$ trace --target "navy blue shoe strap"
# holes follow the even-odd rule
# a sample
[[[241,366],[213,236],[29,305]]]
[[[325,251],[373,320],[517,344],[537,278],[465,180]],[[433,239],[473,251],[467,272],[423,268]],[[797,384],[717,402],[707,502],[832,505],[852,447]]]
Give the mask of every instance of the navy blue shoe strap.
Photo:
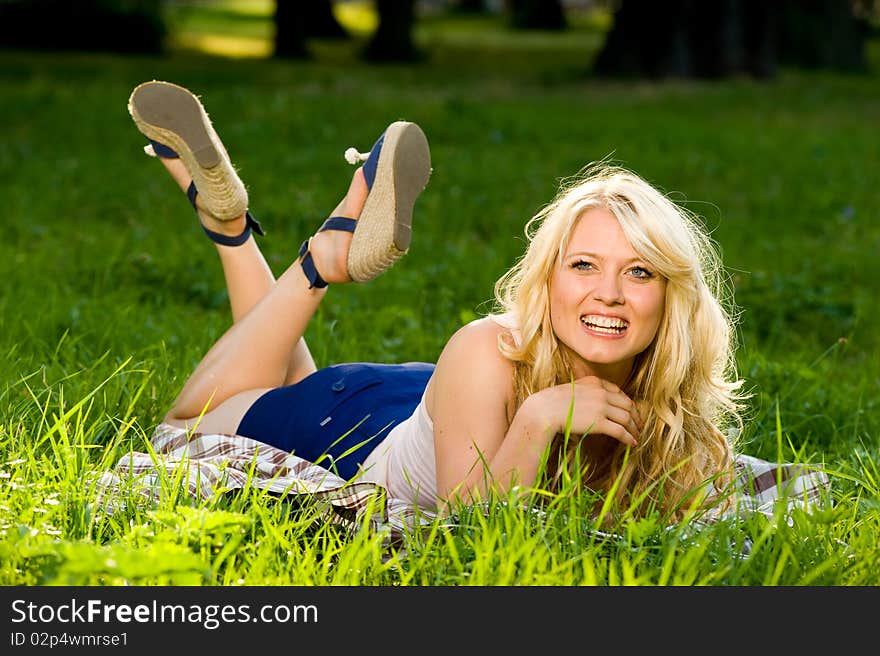
[[[368,157],[362,168],[364,176],[368,189],[372,189],[373,184],[375,180],[379,159],[384,142],[385,134],[383,133],[376,142],[372,148]]]
[[[350,232],[354,232],[357,224],[357,220],[347,217],[337,216],[328,218],[319,229],[319,231],[333,230]]]
[[[258,221],[247,210],[246,215],[246,226],[243,232],[236,236],[230,236],[221,234],[210,230],[202,225],[203,230],[208,237],[216,243],[226,246],[239,246],[247,241],[250,236],[252,231],[257,234],[264,235],[264,231]]]
[[[322,288],[326,287],[328,283],[320,276],[314,264],[312,256],[309,250],[309,239],[302,243],[298,254],[301,259],[301,265],[304,273],[309,283],[309,288]],[[347,217],[339,216],[335,216],[327,219],[318,230],[318,232],[333,230],[349,232],[354,233],[358,220]]]
[[[246,213],[246,222],[247,226],[251,228],[253,232],[261,236],[265,236],[265,232],[261,225],[251,214],[249,210]]]
[[[249,210],[245,212],[246,226],[243,232],[236,236],[230,236],[221,234],[210,230],[203,225],[202,227],[207,236],[216,243],[226,246],[238,246],[244,243],[250,236],[252,231],[264,237],[265,233],[261,225],[252,215]],[[197,208],[196,199],[198,193],[194,183],[192,181],[187,190],[187,196],[194,209]]]
[[[187,196],[190,202],[194,209],[197,209],[196,198],[198,193],[194,182],[191,182],[187,190]]]
[[[319,274],[314,264],[312,256],[309,250],[309,240],[305,240],[302,244],[299,250],[300,263],[304,274],[309,282],[309,288],[322,288],[327,287],[327,283]]]
[[[178,153],[171,148],[165,145],[150,139],[148,139],[156,155],[160,157],[171,159],[179,158]]]

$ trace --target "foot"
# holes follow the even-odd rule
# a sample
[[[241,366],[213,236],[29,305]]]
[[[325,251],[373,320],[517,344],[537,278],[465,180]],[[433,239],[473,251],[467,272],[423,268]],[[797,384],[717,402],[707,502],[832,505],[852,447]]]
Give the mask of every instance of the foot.
[[[347,261],[353,234],[349,232],[336,230],[327,230],[314,234],[309,243],[309,249],[312,255],[315,266],[320,276],[328,283],[336,283],[349,282],[353,279],[349,276]],[[369,192],[364,176],[362,168],[358,168],[353,176],[347,194],[330,216],[344,216],[357,219],[360,215]]]
[[[181,158],[205,206],[213,217],[222,220],[235,220],[248,209],[248,194],[198,97],[187,89],[171,83],[153,80],[136,86],[129,99],[128,109],[140,132],[150,140],[170,149]]]
[[[212,215],[205,207],[200,194],[196,198],[196,211],[199,219],[204,228],[213,232],[232,237],[242,234],[246,226],[245,212],[235,218],[227,220],[221,220]],[[192,182],[192,179],[183,162],[178,158],[157,157],[181,189],[186,192]]]
[[[425,187],[431,172],[429,145],[423,131],[417,124],[405,121],[395,121],[389,125],[368,153],[364,155],[353,149],[346,150],[346,160],[364,159],[363,169],[369,193],[359,218],[349,253],[347,266],[350,277],[357,282],[366,282],[383,273],[408,251],[411,239],[414,202]]]
[[[389,125],[368,153],[364,154],[351,147],[345,153],[346,160],[353,164],[365,162],[353,179],[347,196],[312,239],[303,243],[299,250],[300,264],[311,287],[321,288],[332,282],[368,282],[385,271],[407,252],[410,244],[413,206],[431,174],[430,153],[426,137],[418,124],[404,121],[395,121]]]

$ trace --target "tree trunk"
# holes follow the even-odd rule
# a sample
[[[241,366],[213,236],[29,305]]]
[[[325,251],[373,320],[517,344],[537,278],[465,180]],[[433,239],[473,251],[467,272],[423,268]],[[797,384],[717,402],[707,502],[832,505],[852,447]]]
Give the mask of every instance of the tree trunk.
[[[744,0],[742,9],[743,23],[744,27],[742,43],[743,51],[743,65],[746,72],[759,79],[769,79],[775,76],[778,65],[777,30],[778,14],[773,5],[762,0]]]
[[[370,61],[412,61],[418,59],[421,55],[415,48],[412,37],[412,32],[415,16],[415,0],[376,0],[375,4],[379,15],[379,25],[364,51],[364,57]]]
[[[866,22],[854,15],[851,0],[781,0],[770,2],[759,0],[667,0],[661,3],[650,0],[622,0],[614,16],[614,23],[594,64],[594,72],[601,76],[716,78],[745,74],[760,78],[770,78],[775,74],[778,62],[800,67],[855,71],[866,70],[864,51]]]
[[[300,9],[300,3],[293,0],[276,0],[274,19],[275,27],[274,56],[278,58],[287,58],[304,59],[310,57],[306,45],[306,26],[303,13]]]
[[[848,0],[778,0],[781,7],[779,22],[779,57],[783,64],[810,69],[830,69],[849,72],[864,72],[867,68],[865,43],[868,32],[868,21],[854,14],[852,2]]]
[[[113,3],[100,0],[80,0],[73,2],[66,0],[0,0],[0,49],[11,48],[46,50],[100,51],[122,53],[159,53],[163,51],[167,29],[163,20],[161,0],[130,0],[124,3]]]
[[[331,0],[309,0],[305,2],[292,0],[276,0],[276,2],[283,2],[300,5],[305,25],[305,30],[308,37],[332,39],[346,39],[350,36],[334,15]]]
[[[520,29],[563,30],[568,26],[561,0],[508,0],[508,9],[511,15],[511,23],[513,27]]]
[[[485,13],[489,10],[486,4],[486,0],[456,0],[453,4],[453,9],[458,12],[476,14]]]
[[[622,0],[614,13],[612,26],[594,63],[594,72],[601,76],[624,76],[658,78],[686,69],[689,61],[682,21],[685,1],[681,0],[671,0],[663,3],[641,0]]]

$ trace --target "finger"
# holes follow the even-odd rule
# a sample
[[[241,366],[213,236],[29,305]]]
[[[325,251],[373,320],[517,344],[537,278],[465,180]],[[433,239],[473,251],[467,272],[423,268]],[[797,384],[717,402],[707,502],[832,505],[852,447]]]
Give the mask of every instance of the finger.
[[[626,428],[629,433],[635,436],[639,435],[641,431],[641,426],[637,423],[635,415],[631,412],[610,405],[607,410],[607,417],[612,421]]]
[[[616,393],[621,392],[620,387],[610,381],[598,377],[599,382],[605,390],[612,393]]]
[[[623,392],[620,391],[616,393],[609,392],[607,398],[609,405],[628,411],[634,420],[639,432],[644,428],[646,418],[647,410],[642,408],[644,401],[640,404],[633,400]]]
[[[633,402],[633,406],[631,412],[631,414],[640,431],[644,429],[645,423],[645,416],[643,411],[640,406],[637,402]]]
[[[632,446],[637,446],[638,442],[634,436],[625,427],[618,423],[607,419],[601,419],[597,424],[595,432],[605,434],[625,444]]]
[[[592,375],[588,375],[574,380],[575,384],[587,386],[593,385],[601,388],[609,392],[621,392],[620,387],[610,381],[600,377]]]
[[[615,392],[610,392],[606,392],[606,398],[609,405],[625,410],[634,416],[638,416],[636,405],[634,401],[627,395],[621,391]]]
[[[632,399],[627,395],[615,384],[609,381],[593,376],[587,376],[582,378],[575,380],[575,384],[583,388],[597,388],[603,390],[607,395],[609,399],[614,399],[617,406],[627,408],[633,403]]]

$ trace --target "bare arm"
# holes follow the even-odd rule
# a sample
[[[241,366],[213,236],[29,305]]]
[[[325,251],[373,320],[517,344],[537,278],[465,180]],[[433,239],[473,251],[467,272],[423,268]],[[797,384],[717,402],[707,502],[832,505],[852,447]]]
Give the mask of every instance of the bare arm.
[[[484,498],[489,488],[504,493],[514,485],[528,487],[534,484],[543,454],[556,434],[564,430],[574,392],[575,410],[571,427],[573,434],[602,433],[628,444],[634,444],[637,431],[635,408],[631,400],[614,385],[594,377],[578,380],[575,385],[559,385],[533,394],[512,414],[513,366],[497,349],[498,336],[504,329],[487,319],[468,324],[454,335],[439,358],[429,394],[429,411],[433,419],[437,472],[438,497],[450,500],[457,497],[466,501]]]
[[[434,439],[437,469],[437,489],[439,498],[450,499],[457,494],[466,499],[472,488],[485,490],[484,479],[493,472],[486,467],[491,463],[502,443],[509,427],[509,405],[512,397],[513,365],[497,351],[497,338],[503,329],[486,318],[464,326],[448,342],[437,363],[428,397],[428,409],[434,423]]]

